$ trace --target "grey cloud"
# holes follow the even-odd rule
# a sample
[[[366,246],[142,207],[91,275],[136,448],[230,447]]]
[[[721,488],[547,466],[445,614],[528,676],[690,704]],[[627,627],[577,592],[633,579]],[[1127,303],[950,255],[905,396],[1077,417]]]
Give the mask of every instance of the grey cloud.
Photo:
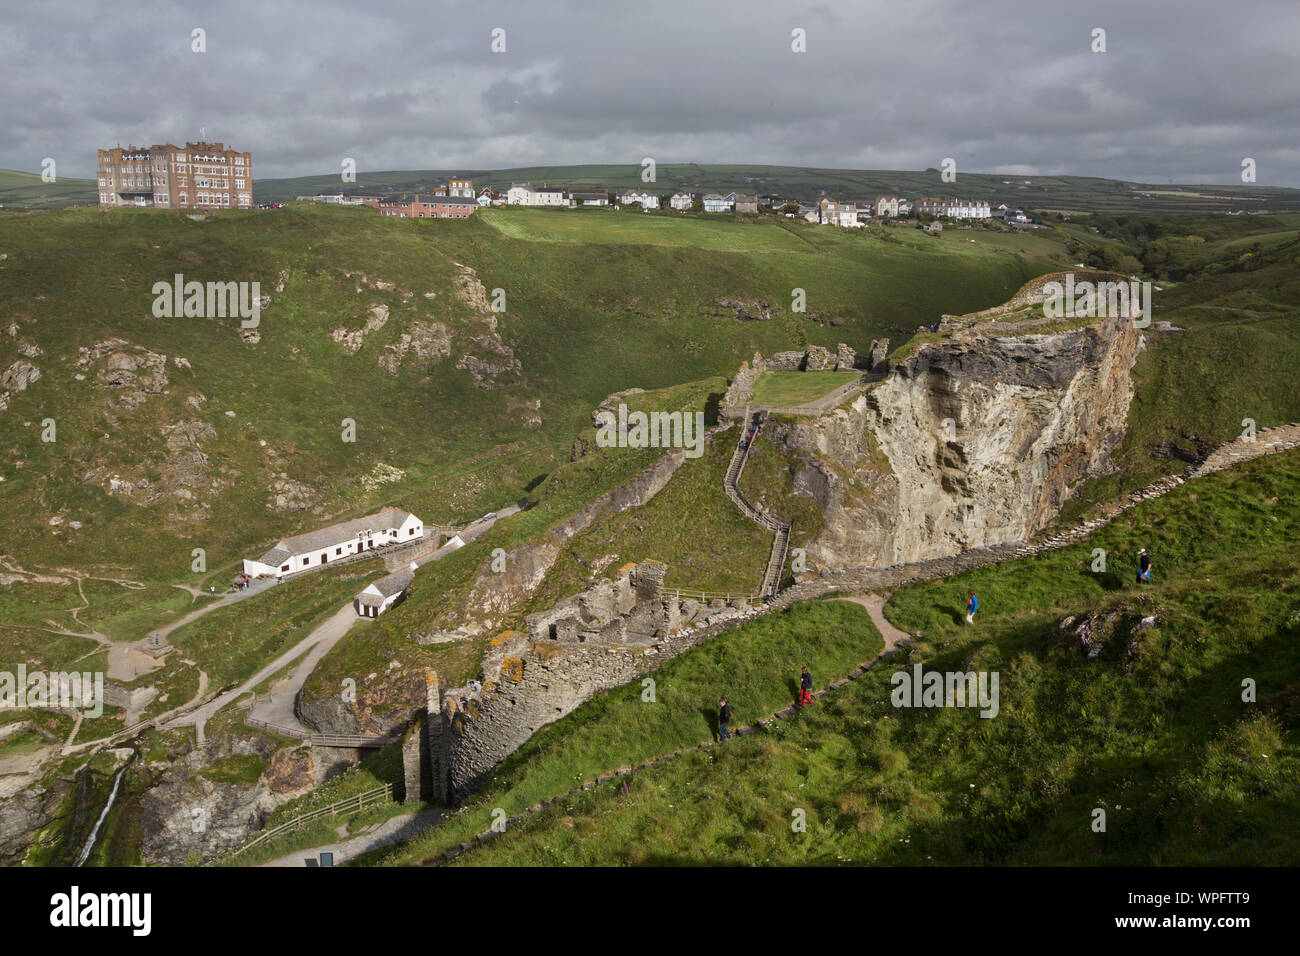
[[[259,177],[329,173],[348,155],[364,169],[475,168],[589,162],[677,161],[925,168],[953,155],[967,171],[1023,170],[1027,174],[1078,174],[1155,181],[1238,182],[1241,157],[1257,158],[1261,183],[1300,186],[1298,64],[1292,38],[1300,34],[1300,5],[1273,1],[1160,3],[1102,0],[1086,6],[1030,0],[787,3],[768,0],[720,3],[609,0],[603,3],[277,2],[50,1],[8,10],[0,34],[0,167],[37,170],[43,156],[55,156],[62,175],[93,176],[95,149],[119,142],[183,141],[207,134],[253,152]],[[208,53],[190,53],[190,30],[207,29]],[[1107,54],[1089,52],[1093,27],[1107,29]],[[507,53],[489,52],[492,28],[507,29]],[[790,52],[790,31],[806,29],[808,53]]]

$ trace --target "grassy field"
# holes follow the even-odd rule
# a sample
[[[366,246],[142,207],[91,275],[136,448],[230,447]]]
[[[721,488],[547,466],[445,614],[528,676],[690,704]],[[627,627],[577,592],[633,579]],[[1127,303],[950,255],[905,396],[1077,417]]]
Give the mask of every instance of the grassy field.
[[[793,407],[814,401],[842,386],[861,378],[861,372],[814,371],[810,372],[792,371],[765,371],[758,378],[754,386],[752,404],[777,407]]]
[[[743,222],[728,216],[713,220],[692,216],[653,215],[604,209],[580,210],[552,210],[513,208],[482,209],[478,214],[484,221],[510,238],[528,241],[571,242],[586,244],[648,244],[686,247],[734,252],[814,252],[813,248],[779,220]]]
[[[645,703],[641,681],[601,694],[538,733],[494,771],[481,789],[438,826],[403,848],[376,854],[371,860],[388,865],[413,863],[437,854],[491,825],[493,808],[512,814],[610,769],[704,741],[716,734],[717,700],[724,694],[731,705],[733,721],[738,727],[790,704],[797,696],[800,667],[806,664],[815,677],[845,672],[878,654],[884,643],[863,608],[846,601],[814,603],[754,621],[716,638],[654,670],[655,702]]]
[[[0,208],[11,210],[29,210],[62,208],[71,205],[92,205],[98,202],[98,191],[95,179],[71,179],[60,176],[55,183],[43,182],[40,174],[20,171],[0,169]]]
[[[1300,853],[1294,819],[1299,811],[1300,689],[1300,566],[1293,546],[1300,529],[1300,455],[1294,452],[1203,479],[1127,513],[1094,538],[1059,551],[903,589],[886,608],[897,625],[924,635],[898,666],[1001,672],[999,712],[990,720],[962,707],[902,709],[891,705],[893,666],[880,669],[824,699],[816,708],[763,733],[641,771],[623,789],[609,783],[521,821],[491,843],[456,860],[463,865],[699,864],[1056,865],[1285,865]],[[1132,585],[1130,557],[1139,543],[1156,554],[1155,583],[1140,589]],[[1091,613],[1100,656],[1089,660],[1073,631]],[[413,863],[444,844],[430,835],[390,859]],[[981,621],[973,629],[962,622],[966,588],[981,594]],[[1112,554],[1105,574],[1089,570],[1098,545]],[[1243,702],[1242,681],[1249,676],[1258,684],[1258,703]],[[1093,831],[1094,810],[1106,809],[1106,831]],[[796,810],[807,818],[806,833],[791,828]]]

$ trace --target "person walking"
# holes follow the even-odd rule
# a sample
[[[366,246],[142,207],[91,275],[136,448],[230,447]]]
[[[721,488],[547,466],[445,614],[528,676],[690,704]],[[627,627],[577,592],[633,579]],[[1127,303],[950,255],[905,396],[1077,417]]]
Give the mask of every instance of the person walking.
[[[978,608],[978,599],[973,590],[968,590],[968,598],[966,620],[967,624],[973,624]]]
[[[719,699],[719,741],[724,741],[729,739],[730,708],[725,698]]]
[[[801,707],[812,703],[813,699],[811,694],[812,680],[810,673],[806,665],[803,666],[800,682],[800,687],[799,706]]]
[[[1137,583],[1150,583],[1150,578],[1152,562],[1146,548],[1141,548],[1139,555],[1137,577]]]

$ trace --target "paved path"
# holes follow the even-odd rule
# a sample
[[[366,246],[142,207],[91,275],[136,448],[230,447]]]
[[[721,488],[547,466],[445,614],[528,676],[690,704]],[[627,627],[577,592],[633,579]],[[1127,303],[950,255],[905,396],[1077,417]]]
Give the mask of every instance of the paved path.
[[[333,852],[335,866],[372,850],[411,840],[440,821],[444,810],[431,810],[417,813],[402,814],[375,825],[358,835],[336,843],[300,850],[260,865],[267,867],[304,867],[318,864],[320,852]]]
[[[328,643],[322,654],[335,644],[358,619],[350,602],[314,629],[302,640],[284,652],[237,687],[227,691],[190,713],[175,718],[166,725],[168,729],[181,726],[194,725],[198,731],[199,743],[203,743],[203,728],[206,722],[220,710],[282,669],[306,651],[323,642]],[[288,700],[288,712],[292,718],[292,695]],[[295,719],[288,726],[298,725]],[[283,697],[277,705],[283,707]]]
[[[320,661],[345,635],[358,618],[350,602],[311,632],[304,641],[294,647],[297,652],[314,643],[310,651],[288,676],[275,684],[267,697],[259,698],[252,709],[251,716],[287,730],[289,736],[314,734],[316,731],[303,725],[297,718],[295,711],[296,698],[303,685]],[[260,681],[254,680],[252,686]]]
[[[876,593],[861,595],[842,595],[841,599],[858,604],[864,607],[884,639],[884,651],[888,652],[910,639],[910,635],[894,626],[883,614],[883,607],[891,595]]]

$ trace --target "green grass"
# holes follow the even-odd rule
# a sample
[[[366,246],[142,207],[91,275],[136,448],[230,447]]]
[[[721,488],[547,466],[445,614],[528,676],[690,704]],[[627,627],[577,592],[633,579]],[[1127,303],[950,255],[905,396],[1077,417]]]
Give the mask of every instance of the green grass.
[[[755,383],[752,404],[777,407],[795,407],[814,401],[842,386],[861,378],[861,372],[815,371],[766,371],[761,374]]]
[[[377,559],[309,574],[277,585],[265,592],[213,611],[171,634],[168,640],[209,675],[209,685],[215,688],[247,678],[308,634],[340,609],[382,571]]]
[[[494,807],[513,814],[541,800],[567,790],[600,773],[712,738],[718,698],[725,694],[731,706],[734,727],[746,725],[795,701],[800,667],[807,663],[819,686],[878,654],[884,643],[862,607],[843,601],[808,604],[753,621],[715,638],[650,672],[655,682],[655,702],[644,702],[641,680],[599,695],[537,734],[493,772],[481,788],[442,823],[407,846],[376,856],[384,864],[412,863],[434,855],[491,826]]]
[[[1129,512],[1094,539],[1044,555],[905,588],[886,607],[897,626],[924,633],[899,668],[923,661],[926,670],[988,670],[1000,672],[1000,710],[993,720],[961,708],[909,709],[891,706],[891,667],[879,668],[772,731],[652,767],[631,779],[627,793],[610,783],[515,824],[505,835],[455,861],[465,865],[699,864],[1048,865],[1285,865],[1300,853],[1293,821],[1300,810],[1300,697],[1300,563],[1293,548],[1300,526],[1300,455],[1294,452],[1203,479]],[[1112,625],[1098,630],[1104,651],[1091,662],[1058,617],[1115,612]],[[1131,585],[1131,549],[1140,542],[1154,548],[1157,572],[1151,588]],[[981,595],[981,622],[966,627],[961,612],[968,586]],[[1090,571],[1095,546],[1112,549],[1108,573]],[[1258,681],[1259,703],[1242,702],[1244,677]],[[1106,832],[1092,831],[1093,810],[1107,812]],[[807,816],[806,833],[791,830],[796,810]]]
[[[1247,417],[1260,429],[1300,420],[1300,390],[1295,389],[1292,372],[1300,358],[1300,242],[1276,250],[1256,267],[1199,278],[1157,294],[1153,323],[1168,321],[1185,332],[1147,332],[1147,347],[1138,357],[1133,370],[1135,390],[1123,443],[1115,457],[1118,472],[1083,483],[1062,510],[1062,523],[1069,523],[1096,505],[1142,487],[1159,476],[1180,471],[1218,445],[1242,435]]]
[[[96,204],[98,200],[98,191],[95,179],[72,179],[60,176],[54,183],[43,182],[40,173],[34,173],[0,169],[0,203],[6,210],[29,210],[61,208],[70,205]]]
[[[23,543],[23,565],[34,572],[69,566],[85,574],[129,577],[146,587],[120,595],[97,583],[84,618],[129,638],[183,611],[184,594],[169,585],[195,582],[192,549],[202,547],[214,581],[278,538],[393,503],[434,522],[466,520],[520,498],[550,474],[553,506],[565,499],[579,509],[590,497],[554,493],[567,484],[585,494],[598,486],[565,468],[571,444],[602,397],[632,386],[658,391],[730,376],[744,358],[809,344],[863,348],[880,335],[904,336],[942,311],[963,311],[995,304],[1029,278],[1058,266],[1065,247],[1045,245],[1033,255],[977,244],[924,245],[901,229],[860,235],[799,224],[506,209],[509,222],[591,230],[590,241],[532,241],[508,237],[486,220],[397,222],[366,211],[299,205],[279,210],[220,213],[196,223],[180,213],[150,210],[67,210],[0,217],[0,310],[19,325],[18,337],[0,336],[0,368],[28,358],[18,347],[36,347],[41,379],[11,398],[1,433],[0,534]],[[151,315],[152,285],[178,272],[197,280],[255,279],[269,296],[256,346],[242,342],[231,319],[156,319]],[[515,384],[503,389],[481,389],[459,364],[488,326],[459,296],[459,263],[473,267],[486,289],[507,291],[507,311],[495,316],[501,336],[522,364]],[[130,409],[97,376],[106,360],[78,369],[78,350],[114,337],[166,356],[167,387]],[[418,369],[408,357],[394,377],[378,363],[418,322],[440,322],[452,334],[452,353]],[[183,479],[163,430],[190,419],[211,425],[216,436],[201,441],[205,478]],[[73,587],[20,585],[39,596],[21,620],[77,629],[68,612],[83,603]],[[272,483],[283,475],[307,481],[318,503],[304,512],[281,512],[270,506]],[[389,306],[390,319],[351,356],[328,336],[333,328],[355,329],[376,303]],[[719,301],[763,299],[776,311],[772,321],[744,322]],[[402,478],[365,493],[360,481],[380,461],[402,469]],[[109,491],[111,478],[151,484],[133,499]],[[807,292],[808,314],[788,311],[794,288]],[[520,517],[519,533],[538,531],[543,515]],[[42,442],[41,421],[56,420],[58,441]],[[357,442],[341,442],[341,422],[356,421]],[[667,229],[673,241],[648,245],[644,232]],[[774,256],[762,249],[795,249],[800,255]],[[394,285],[382,290],[350,272]],[[616,479],[617,463],[594,478]]]
[[[759,222],[738,221],[729,216],[713,220],[675,214],[647,214],[606,209],[562,210],[499,208],[483,210],[477,213],[483,220],[509,238],[537,242],[575,242],[585,244],[647,244],[688,247],[730,252],[813,252],[814,248],[785,226],[783,220],[771,219]]]
[[[199,771],[201,776],[216,783],[235,785],[253,785],[267,768],[266,760],[257,754],[232,754],[209,763]]]

